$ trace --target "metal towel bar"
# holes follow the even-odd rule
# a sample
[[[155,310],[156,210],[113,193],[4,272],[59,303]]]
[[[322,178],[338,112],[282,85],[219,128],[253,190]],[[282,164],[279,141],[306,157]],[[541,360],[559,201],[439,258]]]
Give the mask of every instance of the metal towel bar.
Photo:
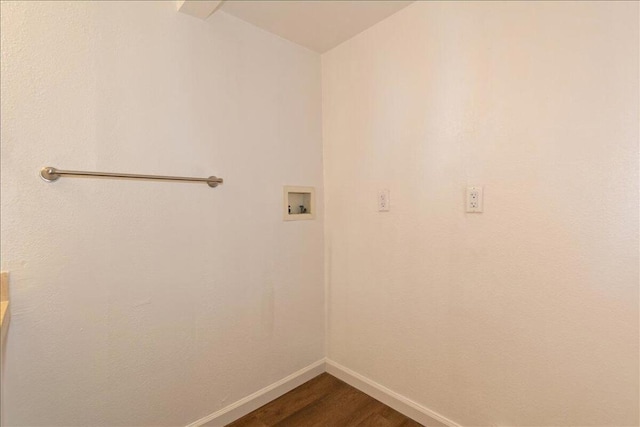
[[[183,177],[154,175],[133,174],[119,173],[96,172],[59,170],[53,167],[43,167],[40,172],[42,179],[47,182],[52,182],[57,180],[61,177],[85,177],[108,178],[140,179],[145,180],[177,181],[182,182],[203,182],[214,188],[223,183],[223,179],[213,176],[206,178]]]

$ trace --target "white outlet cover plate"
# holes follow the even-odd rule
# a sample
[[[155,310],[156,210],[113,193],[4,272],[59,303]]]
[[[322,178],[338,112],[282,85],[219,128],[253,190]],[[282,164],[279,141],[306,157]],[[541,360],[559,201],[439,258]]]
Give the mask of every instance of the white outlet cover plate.
[[[483,187],[477,186],[471,186],[467,187],[466,196],[466,213],[479,213],[483,212]]]
[[[378,191],[377,201],[378,209],[379,212],[386,212],[390,210],[390,193],[389,189],[382,189]]]

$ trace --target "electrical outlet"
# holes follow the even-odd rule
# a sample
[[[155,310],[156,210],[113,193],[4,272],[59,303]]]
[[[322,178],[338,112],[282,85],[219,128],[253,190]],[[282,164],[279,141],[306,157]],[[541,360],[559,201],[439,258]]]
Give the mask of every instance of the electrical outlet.
[[[390,193],[388,189],[378,190],[378,211],[381,212],[389,211],[390,209]]]
[[[466,198],[466,212],[473,213],[479,213],[483,212],[483,188],[481,187],[471,186],[473,187],[467,187]]]

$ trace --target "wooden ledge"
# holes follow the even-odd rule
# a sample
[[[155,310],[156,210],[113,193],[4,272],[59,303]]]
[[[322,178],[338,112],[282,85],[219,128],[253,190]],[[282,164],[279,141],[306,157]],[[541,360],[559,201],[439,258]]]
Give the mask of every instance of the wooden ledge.
[[[0,272],[0,323],[1,335],[0,340],[2,345],[4,345],[4,342],[8,328],[10,318],[9,303],[9,274],[6,272]]]

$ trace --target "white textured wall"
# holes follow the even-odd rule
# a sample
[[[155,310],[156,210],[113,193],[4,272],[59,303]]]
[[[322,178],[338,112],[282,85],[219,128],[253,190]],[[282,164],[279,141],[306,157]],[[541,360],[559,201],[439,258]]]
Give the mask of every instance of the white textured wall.
[[[326,235],[329,302],[328,356],[335,361],[464,425],[556,426],[565,425],[639,425],[638,414],[638,201],[639,33],[638,2],[417,2],[323,56],[323,125],[327,227]],[[484,185],[484,214],[464,214],[464,188],[468,185]],[[391,190],[391,213],[376,213],[376,189]]]
[[[183,425],[203,417],[324,357],[322,203],[316,221],[282,222],[282,185],[314,185],[322,201],[322,178],[320,56],[219,12],[206,23],[176,11],[174,1],[162,2],[3,2],[1,11],[2,269],[11,271],[13,316],[7,342],[4,413],[6,425],[155,425]],[[50,185],[40,180],[38,171],[44,165],[70,169],[223,177],[226,184],[214,190],[205,185],[107,180],[62,179]]]

